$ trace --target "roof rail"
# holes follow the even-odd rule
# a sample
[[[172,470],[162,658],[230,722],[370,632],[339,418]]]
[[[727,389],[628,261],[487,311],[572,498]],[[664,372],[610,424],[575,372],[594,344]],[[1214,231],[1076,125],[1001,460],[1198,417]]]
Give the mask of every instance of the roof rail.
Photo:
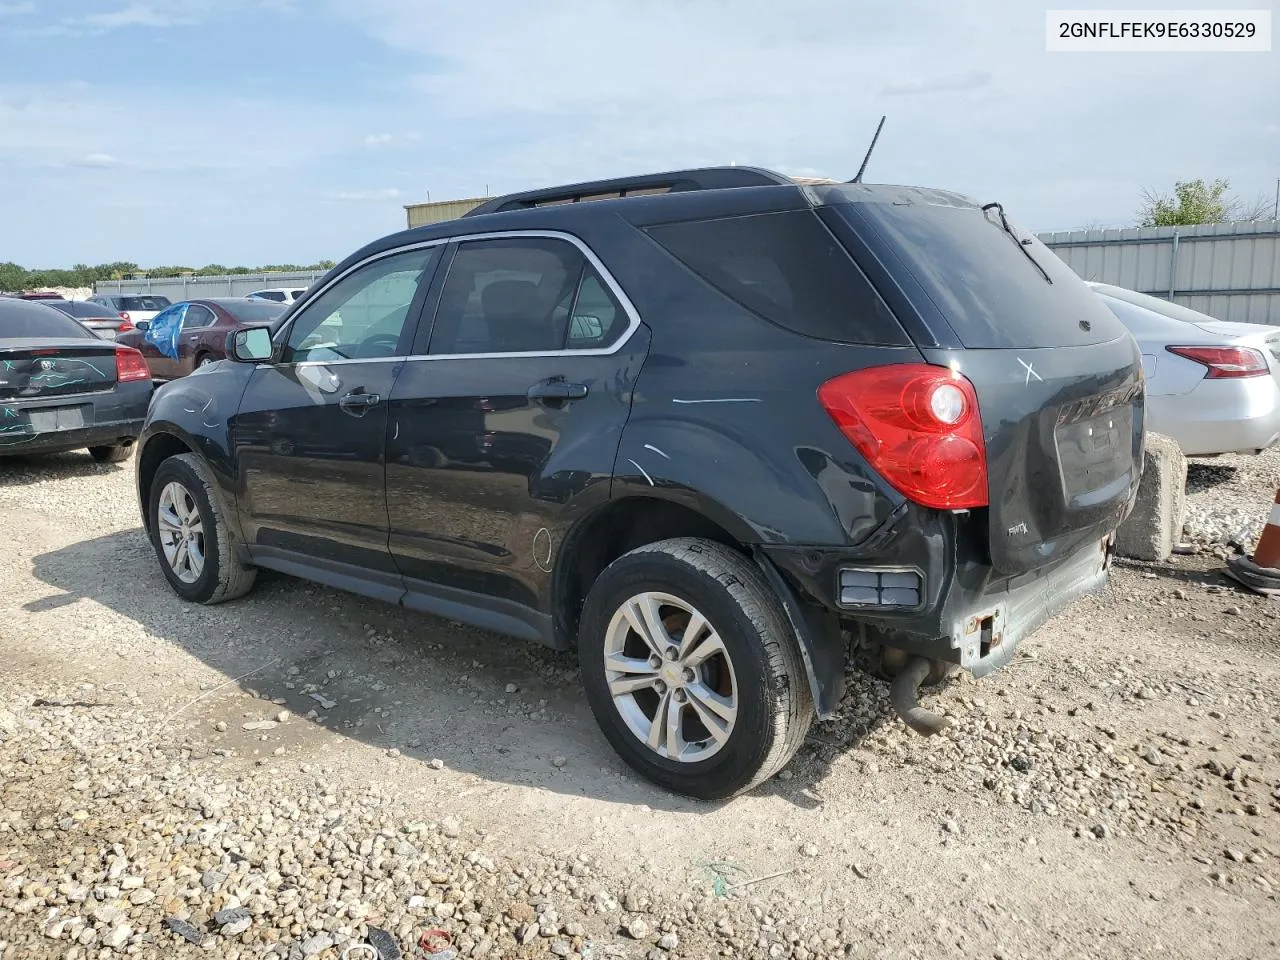
[[[674,171],[580,183],[515,193],[493,198],[465,213],[464,217],[538,207],[629,196],[754,186],[794,185],[795,181],[784,175],[760,168],[741,166],[727,166]]]

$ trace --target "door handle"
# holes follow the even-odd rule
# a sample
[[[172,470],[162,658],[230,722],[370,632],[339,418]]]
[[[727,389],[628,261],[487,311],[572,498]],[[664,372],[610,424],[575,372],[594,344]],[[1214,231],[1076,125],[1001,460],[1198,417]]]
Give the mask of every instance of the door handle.
[[[537,400],[561,400],[582,399],[588,395],[589,389],[587,384],[570,382],[561,377],[557,377],[542,381],[536,384],[527,391],[527,398]]]
[[[345,411],[355,416],[363,416],[370,407],[374,406],[380,402],[380,395],[373,393],[368,393],[361,391],[352,391],[342,397],[339,401],[339,407]]]

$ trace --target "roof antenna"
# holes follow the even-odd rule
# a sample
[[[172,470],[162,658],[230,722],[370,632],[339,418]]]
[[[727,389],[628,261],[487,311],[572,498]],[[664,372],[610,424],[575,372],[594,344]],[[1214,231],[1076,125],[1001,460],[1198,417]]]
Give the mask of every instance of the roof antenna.
[[[856,175],[849,183],[860,183],[868,163],[886,119],[886,116],[882,115],[870,145],[859,169]]]

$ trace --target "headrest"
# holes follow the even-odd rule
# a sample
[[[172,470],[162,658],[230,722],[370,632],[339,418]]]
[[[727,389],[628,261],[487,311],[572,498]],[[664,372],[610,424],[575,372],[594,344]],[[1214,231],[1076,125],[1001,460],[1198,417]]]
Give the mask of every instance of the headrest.
[[[481,302],[486,319],[501,322],[508,322],[517,320],[532,321],[539,318],[539,299],[537,286],[533,281],[517,280],[494,281],[485,286],[481,293]]]

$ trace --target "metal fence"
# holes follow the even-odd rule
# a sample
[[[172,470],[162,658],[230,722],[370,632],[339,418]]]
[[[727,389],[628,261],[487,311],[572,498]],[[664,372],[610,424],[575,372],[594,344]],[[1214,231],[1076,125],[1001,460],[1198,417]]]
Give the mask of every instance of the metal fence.
[[[163,295],[175,303],[190,299],[243,296],[265,288],[305,288],[325,275],[325,271],[304,271],[242,275],[194,276],[97,282],[94,287],[95,293],[101,295],[119,295],[152,294]]]
[[[1129,288],[1179,303],[1222,320],[1280,325],[1280,220],[1250,222],[1040,234],[1039,238],[1083,278]]]

